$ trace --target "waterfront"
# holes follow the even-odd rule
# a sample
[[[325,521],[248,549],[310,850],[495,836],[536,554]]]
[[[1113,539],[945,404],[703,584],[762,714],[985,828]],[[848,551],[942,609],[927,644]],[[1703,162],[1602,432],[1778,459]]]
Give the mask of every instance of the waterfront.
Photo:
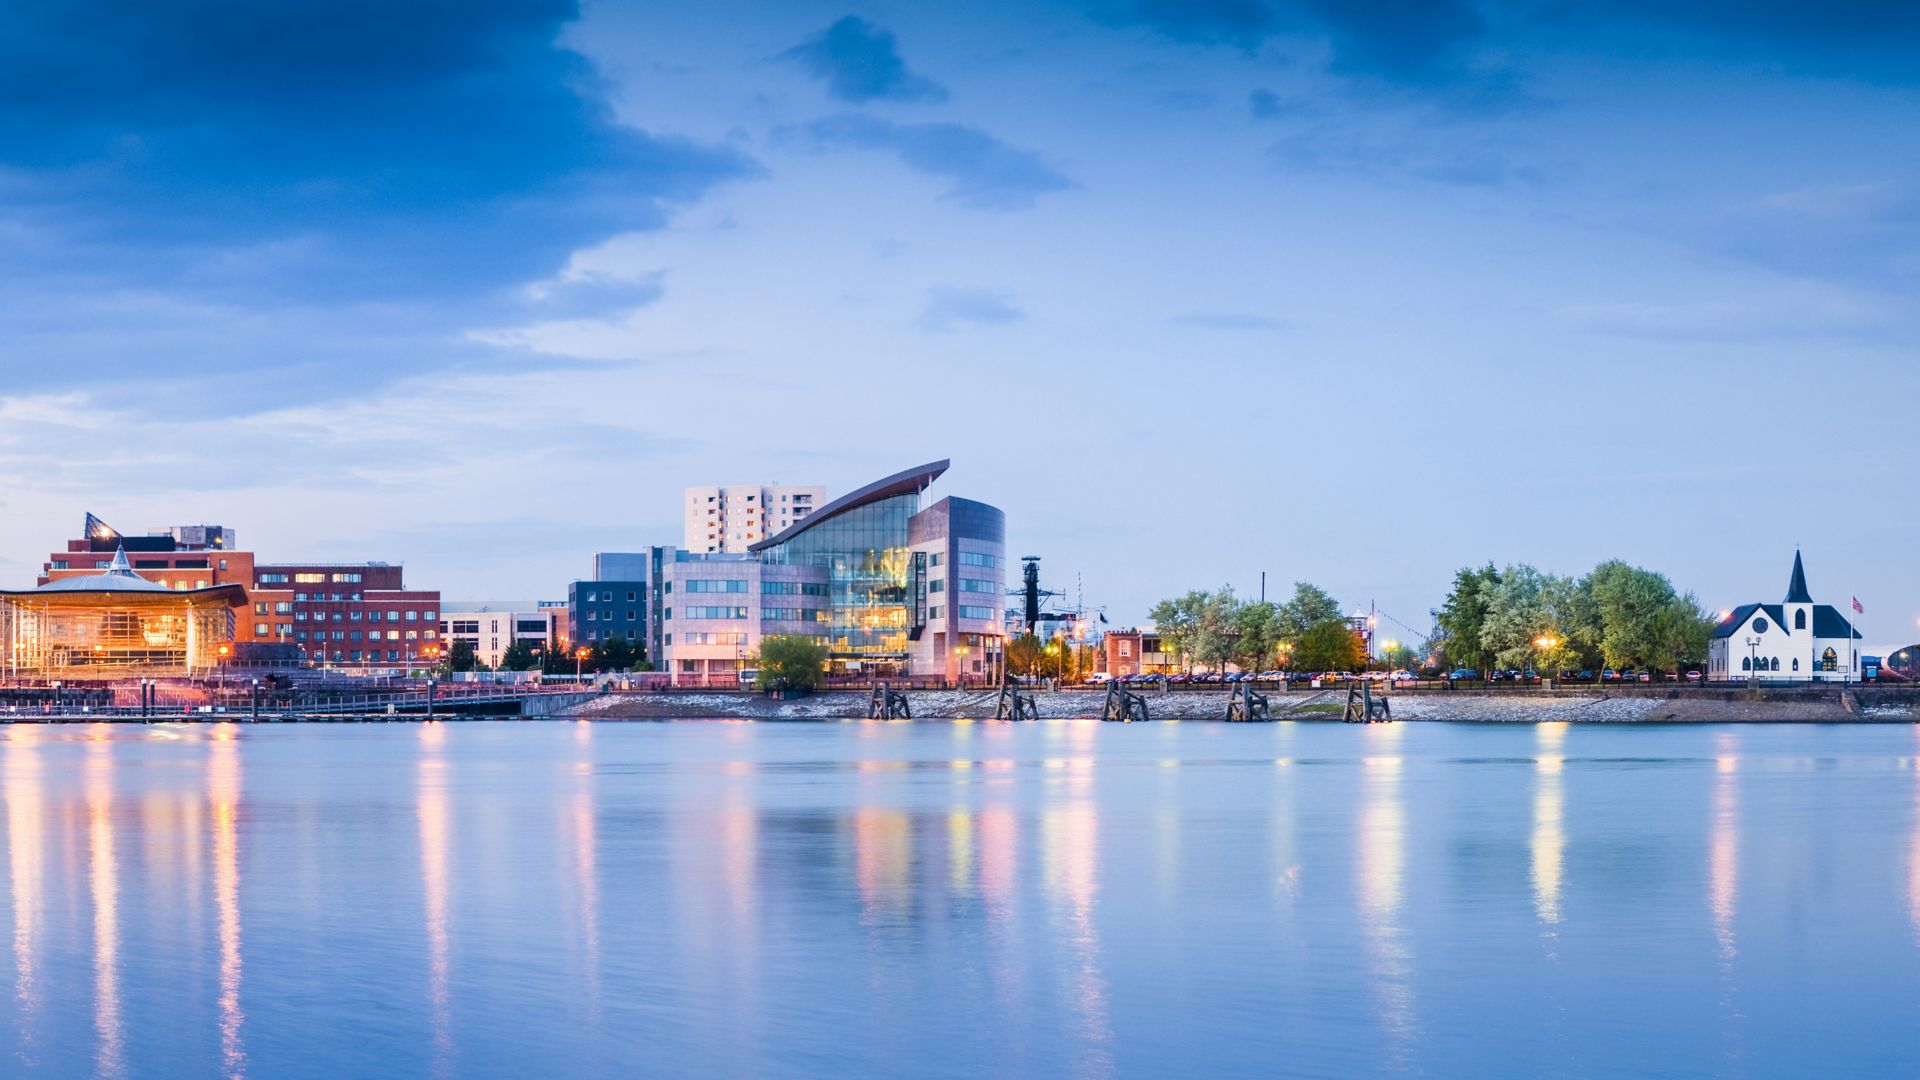
[[[1906,1032],[1920,1000],[1920,737],[1911,726],[1149,724],[709,723],[11,726],[0,746],[6,842],[0,1071],[54,1076],[623,1075],[1166,1075],[1174,1073],[1525,1075],[1913,1074],[1920,1054]]]

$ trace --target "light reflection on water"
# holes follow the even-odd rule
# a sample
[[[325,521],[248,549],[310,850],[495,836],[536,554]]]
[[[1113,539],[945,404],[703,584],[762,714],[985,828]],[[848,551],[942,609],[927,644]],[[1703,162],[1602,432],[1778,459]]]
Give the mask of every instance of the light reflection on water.
[[[1512,1075],[1915,1074],[1920,1062],[1907,1025],[1920,1003],[1920,739],[1905,727],[1044,724],[514,724],[9,727],[0,745],[9,955],[1,1072],[58,1076],[623,1075],[1147,1075],[1218,1073]]]

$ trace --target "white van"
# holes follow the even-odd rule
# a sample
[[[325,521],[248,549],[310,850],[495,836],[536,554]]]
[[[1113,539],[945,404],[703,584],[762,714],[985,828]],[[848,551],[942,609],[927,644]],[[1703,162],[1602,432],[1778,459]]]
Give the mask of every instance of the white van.
[[[739,685],[743,687],[751,687],[757,680],[759,672],[757,668],[746,668],[738,670],[737,675]]]

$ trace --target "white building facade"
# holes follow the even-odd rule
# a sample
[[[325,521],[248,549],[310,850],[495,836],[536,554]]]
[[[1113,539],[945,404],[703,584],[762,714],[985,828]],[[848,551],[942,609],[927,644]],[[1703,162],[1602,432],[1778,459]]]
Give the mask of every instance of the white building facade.
[[[1729,611],[1715,627],[1710,638],[1707,679],[1723,681],[1856,681],[1859,676],[1859,634],[1848,619],[1832,606],[1814,603],[1807,586],[1801,556],[1796,552],[1787,596],[1780,604],[1748,603]]]
[[[683,496],[684,528],[682,549],[696,554],[742,554],[758,543],[802,521],[826,501],[824,485],[725,485],[686,488]]]
[[[443,642],[450,649],[455,641],[465,640],[473,646],[476,659],[490,668],[497,668],[508,649],[518,640],[537,650],[563,646],[569,632],[567,605],[563,602],[481,602],[442,604],[440,624]]]

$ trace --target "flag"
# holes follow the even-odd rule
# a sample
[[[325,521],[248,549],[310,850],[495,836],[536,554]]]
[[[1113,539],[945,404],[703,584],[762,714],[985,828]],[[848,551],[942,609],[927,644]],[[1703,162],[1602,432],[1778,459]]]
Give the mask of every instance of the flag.
[[[1864,614],[1864,609],[1857,596],[1852,598],[1852,607],[1855,612],[1859,614]]]

